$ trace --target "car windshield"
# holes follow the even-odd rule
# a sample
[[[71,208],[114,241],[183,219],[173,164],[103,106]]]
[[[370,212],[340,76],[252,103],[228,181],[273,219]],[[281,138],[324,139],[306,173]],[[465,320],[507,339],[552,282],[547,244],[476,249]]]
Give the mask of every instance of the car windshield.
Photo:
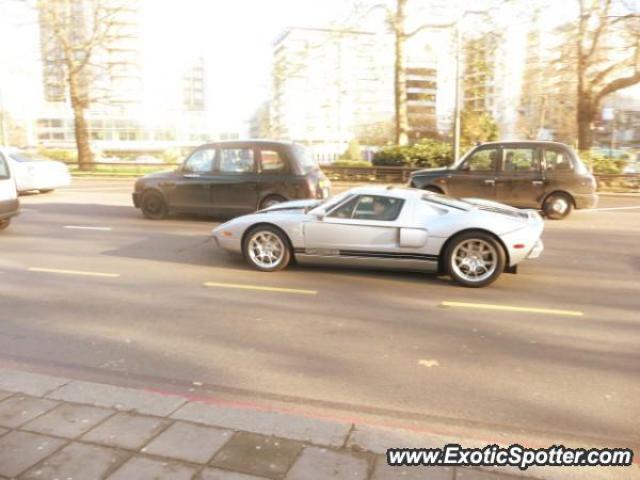
[[[455,208],[461,210],[468,211],[474,208],[474,206],[472,203],[459,199],[435,193],[427,194],[422,196],[422,200],[427,202],[445,206]]]
[[[308,173],[315,170],[319,168],[317,161],[309,154],[306,148],[300,145],[295,144],[292,147],[295,157],[303,172],[304,173]]]
[[[47,158],[34,153],[19,151],[21,152],[12,152],[8,155],[14,160],[21,163],[26,162],[48,161],[51,160]]]
[[[344,192],[337,195],[326,199],[323,201],[311,207],[310,209],[313,209],[321,207],[327,212],[328,212],[348,198],[353,196],[353,193],[348,192]]]

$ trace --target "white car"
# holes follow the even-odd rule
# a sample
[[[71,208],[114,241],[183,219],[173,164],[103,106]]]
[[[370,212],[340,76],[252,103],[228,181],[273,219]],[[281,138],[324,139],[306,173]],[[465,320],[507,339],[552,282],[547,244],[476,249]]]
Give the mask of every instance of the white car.
[[[12,170],[8,160],[0,148],[0,230],[4,230],[9,226],[12,217],[18,215],[19,211],[19,202],[15,183]]]
[[[249,215],[241,216],[219,226],[211,232],[218,246],[229,251],[242,254],[250,265],[261,271],[275,271],[284,268],[293,258],[299,263],[312,263],[412,270],[445,273],[464,286],[481,287],[494,282],[502,272],[515,273],[517,264],[525,259],[538,257],[544,249],[541,237],[544,224],[540,215],[535,210],[521,210],[495,202],[477,199],[458,199],[417,189],[389,187],[358,187],[324,201],[304,200],[281,203]]]
[[[61,187],[67,186],[71,184],[71,176],[68,168],[64,163],[46,158],[26,151],[10,148],[4,150],[4,153],[11,163],[15,176],[15,182],[19,193],[38,190],[43,193],[49,192]]]

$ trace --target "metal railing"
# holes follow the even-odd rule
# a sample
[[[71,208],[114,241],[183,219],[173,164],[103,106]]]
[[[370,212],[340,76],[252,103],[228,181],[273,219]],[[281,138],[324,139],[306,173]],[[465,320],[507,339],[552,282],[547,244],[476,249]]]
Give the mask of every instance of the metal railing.
[[[392,183],[400,183],[405,184],[409,182],[411,172],[418,169],[407,167],[379,166],[364,167],[332,166],[321,166],[323,172],[333,181]],[[161,170],[172,169],[180,165],[179,163],[147,163],[125,162],[94,162],[85,169],[81,169],[78,163],[66,163],[73,171],[79,173],[127,176],[136,176]],[[595,174],[599,190],[618,191],[640,191],[640,174]]]

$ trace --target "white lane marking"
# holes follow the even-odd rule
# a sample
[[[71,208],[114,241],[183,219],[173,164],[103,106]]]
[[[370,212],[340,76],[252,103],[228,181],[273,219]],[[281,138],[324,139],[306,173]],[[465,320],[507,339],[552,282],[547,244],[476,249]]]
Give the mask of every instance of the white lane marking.
[[[88,226],[86,226],[66,225],[68,226],[64,226],[65,229],[86,230],[109,231],[113,229],[110,227]]]
[[[263,291],[272,292],[288,293],[312,295],[319,293],[315,290],[310,290],[287,288],[252,285],[238,284],[218,282],[206,282],[202,285],[206,287],[221,288],[233,289]]]
[[[27,270],[33,272],[47,273],[60,274],[73,275],[88,276],[101,277],[116,278],[120,277],[120,274],[111,273],[95,272],[81,271],[60,269],[56,269],[35,267],[31,267]]]
[[[579,210],[582,212],[604,211],[625,210],[636,209],[640,209],[640,206],[629,206],[625,207],[608,207],[589,209]]]

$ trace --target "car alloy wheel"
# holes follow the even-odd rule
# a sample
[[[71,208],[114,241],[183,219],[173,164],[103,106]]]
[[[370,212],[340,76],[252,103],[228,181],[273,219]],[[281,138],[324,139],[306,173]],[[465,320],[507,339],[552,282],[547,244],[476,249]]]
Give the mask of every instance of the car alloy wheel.
[[[470,282],[481,282],[489,277],[495,272],[497,261],[497,253],[495,248],[489,243],[479,239],[471,239],[460,243],[456,247],[453,252],[452,261],[452,268],[459,276]]]
[[[506,254],[500,243],[488,233],[471,231],[456,236],[447,247],[445,254],[446,267],[448,272],[453,279],[460,284],[469,287],[482,287],[488,285],[497,279],[505,268],[506,260]]]
[[[248,262],[255,268],[262,271],[275,271],[285,268],[289,263],[291,256],[289,244],[284,234],[274,227],[268,226],[262,226],[250,232],[245,239],[243,247],[243,251]]]
[[[275,267],[283,260],[285,247],[282,241],[273,233],[266,231],[259,231],[250,238],[248,252],[250,257],[255,264],[260,267],[266,269],[270,269]]]

